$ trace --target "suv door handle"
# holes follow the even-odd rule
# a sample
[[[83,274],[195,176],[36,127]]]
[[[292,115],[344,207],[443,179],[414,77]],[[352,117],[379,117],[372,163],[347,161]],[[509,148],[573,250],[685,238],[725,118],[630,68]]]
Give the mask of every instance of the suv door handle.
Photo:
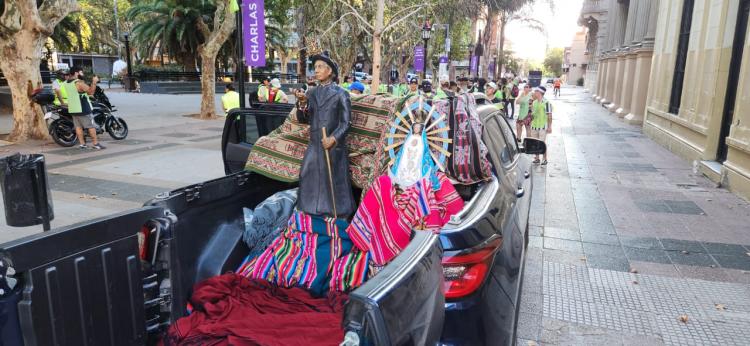
[[[525,192],[525,191],[524,187],[519,187],[516,191],[516,196],[519,198],[524,196]]]

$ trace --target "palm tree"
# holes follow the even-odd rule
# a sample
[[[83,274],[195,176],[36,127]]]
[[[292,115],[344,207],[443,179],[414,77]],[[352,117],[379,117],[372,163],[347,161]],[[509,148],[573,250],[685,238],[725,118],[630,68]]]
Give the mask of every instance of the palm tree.
[[[142,0],[132,6],[127,15],[128,20],[136,22],[132,32],[133,41],[139,48],[141,55],[147,57],[152,55],[154,49],[159,48],[159,53],[167,53],[170,57],[178,60],[189,71],[196,71],[198,47],[205,39],[197,28],[198,21],[202,19],[207,23],[211,23],[216,7],[212,1],[198,0]]]
[[[66,16],[54,29],[53,33],[50,37],[60,51],[73,51],[76,47],[74,41],[71,37],[78,29],[76,21],[72,16]]]

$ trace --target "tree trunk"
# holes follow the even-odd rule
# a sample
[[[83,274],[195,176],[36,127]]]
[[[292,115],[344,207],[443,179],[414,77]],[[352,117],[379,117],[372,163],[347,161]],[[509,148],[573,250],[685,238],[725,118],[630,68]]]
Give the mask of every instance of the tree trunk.
[[[196,67],[197,63],[197,57],[194,53],[188,52],[185,52],[181,53],[182,57],[181,62],[184,68],[184,71],[189,72],[195,72],[197,71]]]
[[[206,40],[205,43],[200,45],[198,49],[201,60],[201,86],[202,90],[200,119],[212,119],[216,117],[215,102],[216,75],[215,70],[215,61],[221,47],[225,43],[236,26],[235,17],[228,5],[230,0],[217,1],[217,8],[214,15],[213,31],[209,30],[208,25],[201,20],[197,25],[197,29],[202,33]]]
[[[381,39],[384,23],[385,0],[377,0],[377,5],[375,19],[372,42],[373,48],[373,54],[372,58],[373,64],[371,91],[373,94],[377,93],[380,82],[381,60]]]
[[[82,34],[83,27],[82,24],[80,17],[79,17],[76,22],[77,29],[75,34],[76,36],[78,51],[80,53],[85,51],[83,39]]]
[[[0,41],[0,67],[8,83],[12,96],[13,119],[14,125],[8,140],[15,142],[20,142],[30,139],[49,139],[48,133],[40,107],[32,102],[27,91],[27,86],[30,81],[34,87],[41,83],[40,68],[40,58],[38,53],[42,49],[45,38],[38,33],[33,31],[22,30],[13,35],[14,41]]]
[[[201,87],[202,91],[200,119],[212,119],[216,118],[215,103],[215,90],[216,86],[215,67],[214,62],[217,54],[202,54],[201,75]]]
[[[505,62],[504,59],[504,48],[505,36],[506,22],[504,19],[500,24],[500,33],[498,53],[499,66],[497,67],[498,71],[498,74],[502,75]]]

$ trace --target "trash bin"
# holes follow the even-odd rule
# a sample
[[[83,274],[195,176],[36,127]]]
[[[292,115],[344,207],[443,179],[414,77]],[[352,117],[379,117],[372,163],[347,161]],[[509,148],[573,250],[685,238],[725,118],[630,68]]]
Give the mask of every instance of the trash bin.
[[[5,210],[6,223],[10,226],[21,227],[44,224],[44,230],[48,230],[50,221],[54,218],[52,200],[46,173],[44,156],[40,154],[17,154],[0,159],[0,182]]]

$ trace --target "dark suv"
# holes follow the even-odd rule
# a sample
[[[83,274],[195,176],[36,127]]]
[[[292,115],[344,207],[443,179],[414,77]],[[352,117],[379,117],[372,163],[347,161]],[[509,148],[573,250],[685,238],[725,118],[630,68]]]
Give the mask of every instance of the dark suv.
[[[194,284],[207,278],[236,269],[249,250],[241,238],[244,228],[242,207],[253,207],[274,193],[295,186],[241,170],[254,140],[279,125],[289,109],[265,108],[234,110],[227,117],[222,143],[227,176],[161,194],[140,208],[88,221],[0,244],[0,332],[5,345],[117,345],[154,344],[172,322],[186,314],[185,307]],[[376,276],[350,294],[342,324],[349,338],[363,345],[488,344],[511,344],[514,339],[522,273],[531,186],[528,160],[520,153],[507,121],[491,107],[481,107],[480,112],[485,125],[484,139],[489,148],[496,178],[473,188],[463,211],[451,220],[439,236],[418,231],[408,246]],[[540,148],[530,141],[528,147]]]

